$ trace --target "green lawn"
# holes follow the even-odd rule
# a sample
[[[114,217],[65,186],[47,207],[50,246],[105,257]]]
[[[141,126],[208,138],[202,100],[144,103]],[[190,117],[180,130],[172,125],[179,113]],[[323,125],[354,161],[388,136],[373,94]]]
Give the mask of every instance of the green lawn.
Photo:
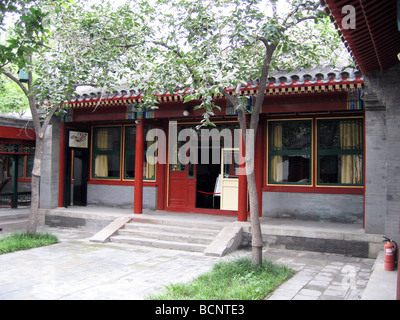
[[[58,238],[53,235],[45,233],[37,233],[33,234],[25,233],[15,233],[8,236],[6,236],[0,239],[0,254],[8,253],[20,250],[24,250],[37,247],[44,246],[56,243],[58,243]]]
[[[259,300],[264,298],[274,290],[278,286],[293,275],[293,270],[285,266],[275,264],[265,259],[261,265],[253,266],[250,259],[242,258],[234,261],[217,263],[211,271],[200,276],[186,284],[180,283],[168,285],[163,293],[149,296],[149,299],[158,300]]]

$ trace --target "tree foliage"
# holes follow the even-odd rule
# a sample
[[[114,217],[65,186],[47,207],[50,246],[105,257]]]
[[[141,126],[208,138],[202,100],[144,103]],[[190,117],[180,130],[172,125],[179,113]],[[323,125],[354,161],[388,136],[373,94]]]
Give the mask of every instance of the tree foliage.
[[[0,79],[0,113],[22,113],[29,108],[29,104],[27,98],[18,86],[13,81],[3,76]]]

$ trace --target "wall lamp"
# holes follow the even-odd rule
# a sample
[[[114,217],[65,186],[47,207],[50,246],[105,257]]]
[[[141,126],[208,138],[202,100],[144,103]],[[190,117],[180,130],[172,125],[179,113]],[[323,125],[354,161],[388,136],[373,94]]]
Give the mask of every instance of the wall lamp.
[[[184,112],[183,110],[183,114],[185,117],[189,116],[189,115],[191,111],[192,107],[188,105],[187,107],[186,105]]]

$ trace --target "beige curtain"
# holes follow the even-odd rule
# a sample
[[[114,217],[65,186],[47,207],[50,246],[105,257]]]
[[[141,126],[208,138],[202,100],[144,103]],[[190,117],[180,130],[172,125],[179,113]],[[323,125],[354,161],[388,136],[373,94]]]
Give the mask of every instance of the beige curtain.
[[[342,155],[341,160],[341,183],[346,184],[360,184],[362,181],[362,156],[358,155]],[[361,128],[357,122],[348,121],[344,121],[340,123],[340,140],[341,148],[345,150],[354,149],[358,149],[362,144],[362,137],[363,139]]]
[[[145,167],[144,177],[148,179],[151,179],[155,177],[155,167],[156,169],[155,162],[155,156],[151,155],[152,160],[150,164],[147,160],[146,154],[145,152],[144,163],[144,169]],[[152,144],[157,142],[150,141],[147,141],[147,149],[145,150],[149,149]]]
[[[106,155],[96,155],[95,162],[95,177],[108,177],[108,156]],[[105,128],[98,131],[97,130],[96,145],[98,150],[107,150],[108,144],[108,129]]]
[[[273,182],[282,182],[283,180],[283,157],[281,156],[273,156],[271,162],[271,177]],[[272,144],[274,148],[282,148],[282,123],[278,123],[274,125],[272,132],[273,137],[272,138]]]

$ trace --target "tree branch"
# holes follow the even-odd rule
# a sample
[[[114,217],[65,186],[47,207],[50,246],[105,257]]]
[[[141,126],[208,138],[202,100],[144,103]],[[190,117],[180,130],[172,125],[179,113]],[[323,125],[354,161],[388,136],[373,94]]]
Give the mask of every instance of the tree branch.
[[[19,79],[12,75],[12,74],[1,69],[0,70],[5,76],[6,76],[17,84],[23,91],[26,96],[28,96],[30,93],[26,87],[19,81]]]
[[[184,60],[184,56],[177,50],[173,48],[165,43],[156,41],[153,41],[154,44],[159,45],[171,51],[177,55],[177,56],[183,60]],[[195,73],[193,69],[185,62],[187,61],[183,61],[183,63],[189,72],[193,81],[195,81],[195,76],[194,78]]]
[[[259,89],[257,95],[256,100],[250,122],[250,129],[256,130],[257,126],[258,126],[259,116],[264,98],[270,66],[273,54],[278,44],[268,44],[266,50],[265,58],[263,63],[262,72],[260,79]]]

